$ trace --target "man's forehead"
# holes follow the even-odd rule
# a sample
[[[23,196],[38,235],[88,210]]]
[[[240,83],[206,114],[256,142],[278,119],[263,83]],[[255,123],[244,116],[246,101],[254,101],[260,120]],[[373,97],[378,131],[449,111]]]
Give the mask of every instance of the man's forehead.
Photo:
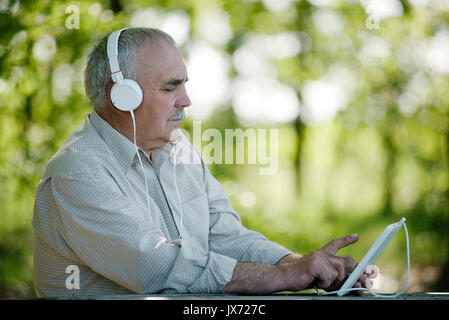
[[[152,76],[152,78],[157,78],[158,82],[169,83],[173,83],[181,81],[187,81],[187,73],[185,65],[179,52],[175,46],[168,43],[164,44],[160,43],[155,45],[146,46],[142,48],[139,53],[139,64],[138,68],[145,74]]]

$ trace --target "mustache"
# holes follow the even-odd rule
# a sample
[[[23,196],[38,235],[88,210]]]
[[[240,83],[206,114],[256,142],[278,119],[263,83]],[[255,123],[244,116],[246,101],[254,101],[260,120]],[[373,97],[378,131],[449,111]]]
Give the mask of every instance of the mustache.
[[[169,120],[178,120],[185,119],[187,116],[187,112],[183,109],[177,109],[175,113]]]

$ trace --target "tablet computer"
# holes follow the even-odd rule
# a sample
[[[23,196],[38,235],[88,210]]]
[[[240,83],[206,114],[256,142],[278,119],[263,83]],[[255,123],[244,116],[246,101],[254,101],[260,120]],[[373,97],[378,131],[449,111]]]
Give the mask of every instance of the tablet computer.
[[[337,294],[339,296],[343,296],[349,292],[347,289],[353,288],[354,285],[369,265],[373,264],[388,244],[401,228],[407,219],[403,217],[399,222],[388,225],[383,232],[362,259],[339,290]]]

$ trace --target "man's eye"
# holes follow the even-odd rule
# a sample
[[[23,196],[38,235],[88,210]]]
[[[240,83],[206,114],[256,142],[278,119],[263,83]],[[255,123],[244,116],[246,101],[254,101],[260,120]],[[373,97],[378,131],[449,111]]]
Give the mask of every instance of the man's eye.
[[[176,89],[174,88],[164,88],[163,91],[170,92],[174,91]]]

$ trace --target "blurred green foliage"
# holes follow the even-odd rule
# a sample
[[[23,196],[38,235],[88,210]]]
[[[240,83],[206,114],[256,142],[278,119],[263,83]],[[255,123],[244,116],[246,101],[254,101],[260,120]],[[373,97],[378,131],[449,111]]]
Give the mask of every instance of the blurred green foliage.
[[[90,108],[84,97],[83,76],[86,55],[93,44],[107,32],[130,25],[135,14],[146,8],[155,8],[161,13],[181,12],[188,16],[190,25],[187,41],[179,46],[188,59],[189,49],[201,33],[195,21],[206,12],[219,9],[228,15],[232,36],[221,45],[208,44],[231,57],[248,42],[248,35],[270,35],[290,31],[301,40],[301,50],[289,57],[270,57],[269,62],[275,68],[277,80],[293,88],[302,103],[306,83],[323,79],[341,66],[351,74],[353,87],[345,106],[327,121],[309,122],[301,114],[294,120],[269,124],[260,122],[251,126],[241,121],[232,108],[232,100],[225,102],[203,121],[202,128],[217,128],[222,133],[229,128],[276,128],[279,135],[279,169],[275,175],[259,175],[259,165],[210,165],[212,172],[223,184],[245,225],[262,233],[292,250],[303,253],[319,248],[333,238],[356,232],[361,235],[358,243],[342,250],[342,254],[349,254],[360,259],[387,224],[397,221],[403,216],[407,218],[411,239],[412,276],[409,290],[449,290],[447,275],[449,256],[449,104],[448,53],[449,9],[435,1],[418,8],[419,1],[392,1],[401,7],[400,14],[379,20],[377,28],[370,28],[366,9],[357,1],[184,0],[130,1],[0,1],[0,240],[0,297],[33,297],[33,242],[31,222],[35,192],[48,160],[82,121]],[[401,231],[377,262],[387,279],[397,279],[400,288],[405,271],[405,242]],[[69,8],[79,9],[79,28],[70,28],[76,23]],[[240,73],[232,66],[227,76],[232,80]],[[182,127],[192,132],[192,120],[186,120]],[[272,114],[279,112],[279,106],[273,105]],[[442,44],[443,57],[435,44]],[[337,82],[346,83],[336,72]]]

